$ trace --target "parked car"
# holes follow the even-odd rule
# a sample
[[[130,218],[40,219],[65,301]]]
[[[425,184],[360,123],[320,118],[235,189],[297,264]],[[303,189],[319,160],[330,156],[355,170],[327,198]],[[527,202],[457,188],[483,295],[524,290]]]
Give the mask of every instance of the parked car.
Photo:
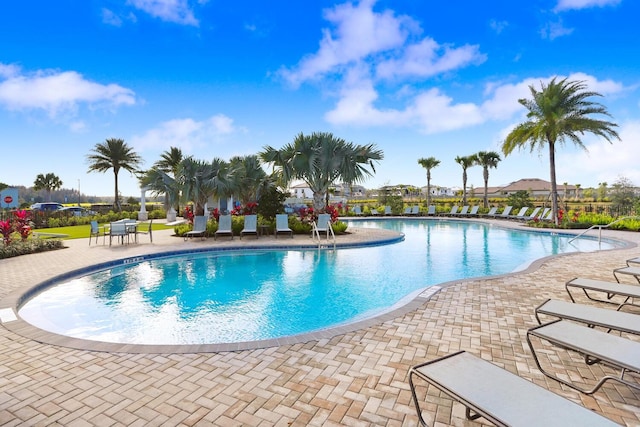
[[[63,208],[63,205],[59,203],[53,202],[46,202],[42,203],[36,203],[30,206],[31,209],[46,212],[57,211]]]
[[[61,212],[66,212],[71,213],[75,216],[89,216],[94,215],[97,213],[86,208],[79,206],[65,206],[60,209]]]

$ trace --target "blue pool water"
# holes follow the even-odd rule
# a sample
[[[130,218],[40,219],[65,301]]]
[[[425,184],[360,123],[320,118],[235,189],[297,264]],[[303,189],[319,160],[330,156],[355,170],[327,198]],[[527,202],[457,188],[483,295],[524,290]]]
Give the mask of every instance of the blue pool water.
[[[327,251],[316,250],[212,252],[154,259],[101,271],[49,287],[25,303],[18,312],[22,318],[44,330],[78,338],[110,342],[140,344],[207,344],[251,341],[300,334],[372,316],[414,296],[425,287],[456,279],[507,273],[522,268],[532,261],[549,255],[575,251],[591,251],[611,248],[613,243],[580,238],[569,244],[570,236],[511,230],[485,224],[462,221],[371,220],[351,224],[360,227],[378,227],[396,230],[405,234],[404,241],[389,245]]]

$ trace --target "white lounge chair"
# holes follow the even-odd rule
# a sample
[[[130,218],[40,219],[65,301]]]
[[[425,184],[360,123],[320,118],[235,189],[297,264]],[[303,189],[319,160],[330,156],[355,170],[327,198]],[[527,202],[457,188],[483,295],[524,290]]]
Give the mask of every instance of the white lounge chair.
[[[483,215],[485,216],[490,217],[495,217],[498,207],[491,207],[487,214]]]
[[[570,320],[578,322],[594,327],[595,326],[636,335],[640,335],[640,316],[636,314],[630,313],[587,305],[564,301],[548,299],[535,309],[535,317],[539,324],[543,323],[540,318],[540,315],[551,316],[556,318]]]
[[[464,351],[460,351],[413,367],[409,370],[409,382],[420,425],[427,426],[420,407],[414,383],[414,377],[421,378],[442,392],[466,407],[466,417],[472,420],[482,417],[496,425],[505,426],[521,426],[538,425],[548,427],[583,426],[616,426],[617,424],[582,406],[516,375],[489,362]]]
[[[362,211],[360,205],[355,205],[353,208],[353,212],[356,216],[360,216],[362,215]]]
[[[468,214],[468,216],[474,216],[474,217],[478,215],[479,205],[474,205],[470,210]]]
[[[385,206],[384,209],[384,215],[388,216],[393,214],[392,213],[391,206]]]
[[[230,236],[232,241],[233,239],[232,220],[231,215],[220,215],[218,222],[218,228],[214,234],[214,240],[216,240],[218,236]]]
[[[371,208],[370,210],[370,214],[373,216],[377,216],[379,213],[377,209],[378,208]]]
[[[496,215],[496,218],[508,218],[511,211],[513,207],[511,206],[506,206],[502,212],[501,214]]]
[[[571,289],[577,289],[582,290],[585,296],[592,301],[617,305],[619,310],[626,305],[630,305],[640,307],[640,305],[634,303],[633,301],[640,298],[640,288],[636,285],[621,284],[616,282],[612,282],[583,278],[575,278],[565,282],[565,288],[572,302],[575,302],[575,299],[571,292]],[[606,294],[606,299],[596,298],[592,295],[594,292]],[[625,299],[621,302],[613,301],[613,297],[621,297]]]
[[[414,205],[411,210],[411,212],[410,214],[414,216],[418,216],[419,214],[419,209],[420,209],[419,205]]]
[[[197,237],[201,237],[201,240],[204,240],[206,238],[207,216],[194,216],[194,223],[193,228],[191,231],[184,233],[184,239],[185,241],[190,238]]]
[[[315,232],[316,230],[318,234],[318,238],[320,233],[326,233],[327,239],[329,236],[329,229],[331,226],[330,224],[331,220],[331,216],[332,215],[324,213],[326,214],[320,214],[319,213],[317,222],[315,225]],[[312,230],[313,234],[314,230]]]
[[[458,211],[458,207],[457,205],[453,205],[449,213],[447,214],[448,213],[441,214],[447,216],[445,215],[455,216]]]
[[[248,234],[254,234],[258,239],[257,220],[257,215],[244,215],[244,227],[242,231],[241,229],[240,235],[240,239],[242,239],[243,235]]]
[[[288,220],[288,215],[286,214],[277,214],[276,216],[276,220],[275,237],[277,238],[278,234],[282,233],[286,233],[290,234],[291,238],[293,238],[293,231],[290,227],[289,229]]]
[[[626,275],[633,276],[639,284],[640,282],[640,267],[636,266],[626,266],[628,267],[617,268],[613,270],[613,274],[615,278],[618,283],[621,283],[619,278],[618,275]]]
[[[460,216],[465,216],[467,215],[469,210],[469,206],[468,205],[464,205],[460,211],[461,212],[451,212],[451,215]]]
[[[516,219],[520,220],[524,218],[527,211],[528,211],[529,207],[522,207],[518,212],[516,215],[509,215],[508,218],[511,219]]]
[[[523,220],[527,221],[534,220],[537,216],[541,209],[541,207],[535,207],[531,214],[527,215],[524,216]]]
[[[553,322],[532,328],[527,331],[526,339],[534,358],[535,363],[543,374],[567,386],[589,395],[594,393],[606,382],[610,380],[619,382],[640,391],[640,383],[626,380],[624,376],[629,372],[640,373],[640,342],[632,340],[591,328],[587,326],[564,320],[558,320]],[[605,375],[599,379],[591,389],[580,387],[565,378],[584,377],[584,370],[573,374],[569,373],[559,376],[545,370],[541,364],[531,337],[535,337],[541,342],[546,341],[561,349],[574,352],[584,356],[586,364],[602,363],[620,371],[619,376]],[[545,349],[545,358],[551,357]]]
[[[428,209],[427,214],[429,216],[434,216],[436,213],[436,206],[434,205],[430,205]]]
[[[407,206],[404,210],[403,215],[407,216],[410,215],[411,215],[412,208],[409,206]]]

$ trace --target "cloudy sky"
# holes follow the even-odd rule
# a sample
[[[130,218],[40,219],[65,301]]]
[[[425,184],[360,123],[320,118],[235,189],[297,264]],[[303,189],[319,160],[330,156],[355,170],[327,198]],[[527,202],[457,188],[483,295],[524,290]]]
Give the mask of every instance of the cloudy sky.
[[[461,186],[462,169],[453,159],[483,150],[500,151],[501,142],[512,127],[525,118],[525,109],[516,101],[554,76],[584,81],[611,113],[622,140],[611,144],[586,134],[583,140],[587,152],[568,143],[557,150],[558,181],[589,187],[624,176],[640,186],[637,152],[640,141],[640,30],[637,22],[640,4],[631,0],[465,1],[366,0],[350,2],[320,1],[115,0],[4,2],[0,17],[0,135],[1,147],[0,183],[31,186],[37,174],[56,173],[67,188],[77,188],[89,195],[112,195],[113,173],[87,173],[86,156],[95,145],[109,138],[123,138],[151,166],[168,147],[180,147],[185,154],[206,160],[258,153],[266,144],[280,148],[301,132],[326,131],[357,144],[375,143],[386,156],[364,185],[371,188],[388,184],[426,185],[425,171],[416,159],[433,156],[442,162],[432,173],[432,185]],[[510,154],[491,172],[490,185],[506,184],[521,178],[549,178],[548,153],[525,150]],[[139,195],[137,180],[125,171],[119,175],[122,196]],[[482,187],[482,170],[477,167],[468,170],[470,185]]]

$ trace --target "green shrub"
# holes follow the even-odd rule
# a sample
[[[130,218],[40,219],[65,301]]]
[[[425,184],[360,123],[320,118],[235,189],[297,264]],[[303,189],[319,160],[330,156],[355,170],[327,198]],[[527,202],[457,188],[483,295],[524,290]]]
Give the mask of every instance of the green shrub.
[[[335,234],[341,234],[345,233],[348,227],[348,224],[344,222],[340,221],[337,221],[331,225],[333,229]]]
[[[15,241],[9,245],[0,247],[0,259],[35,253],[65,248],[61,239],[36,239],[32,238],[25,241]]]
[[[311,224],[303,222],[297,217],[293,216],[289,216],[289,226],[293,231],[294,234],[310,234],[312,229]]]

